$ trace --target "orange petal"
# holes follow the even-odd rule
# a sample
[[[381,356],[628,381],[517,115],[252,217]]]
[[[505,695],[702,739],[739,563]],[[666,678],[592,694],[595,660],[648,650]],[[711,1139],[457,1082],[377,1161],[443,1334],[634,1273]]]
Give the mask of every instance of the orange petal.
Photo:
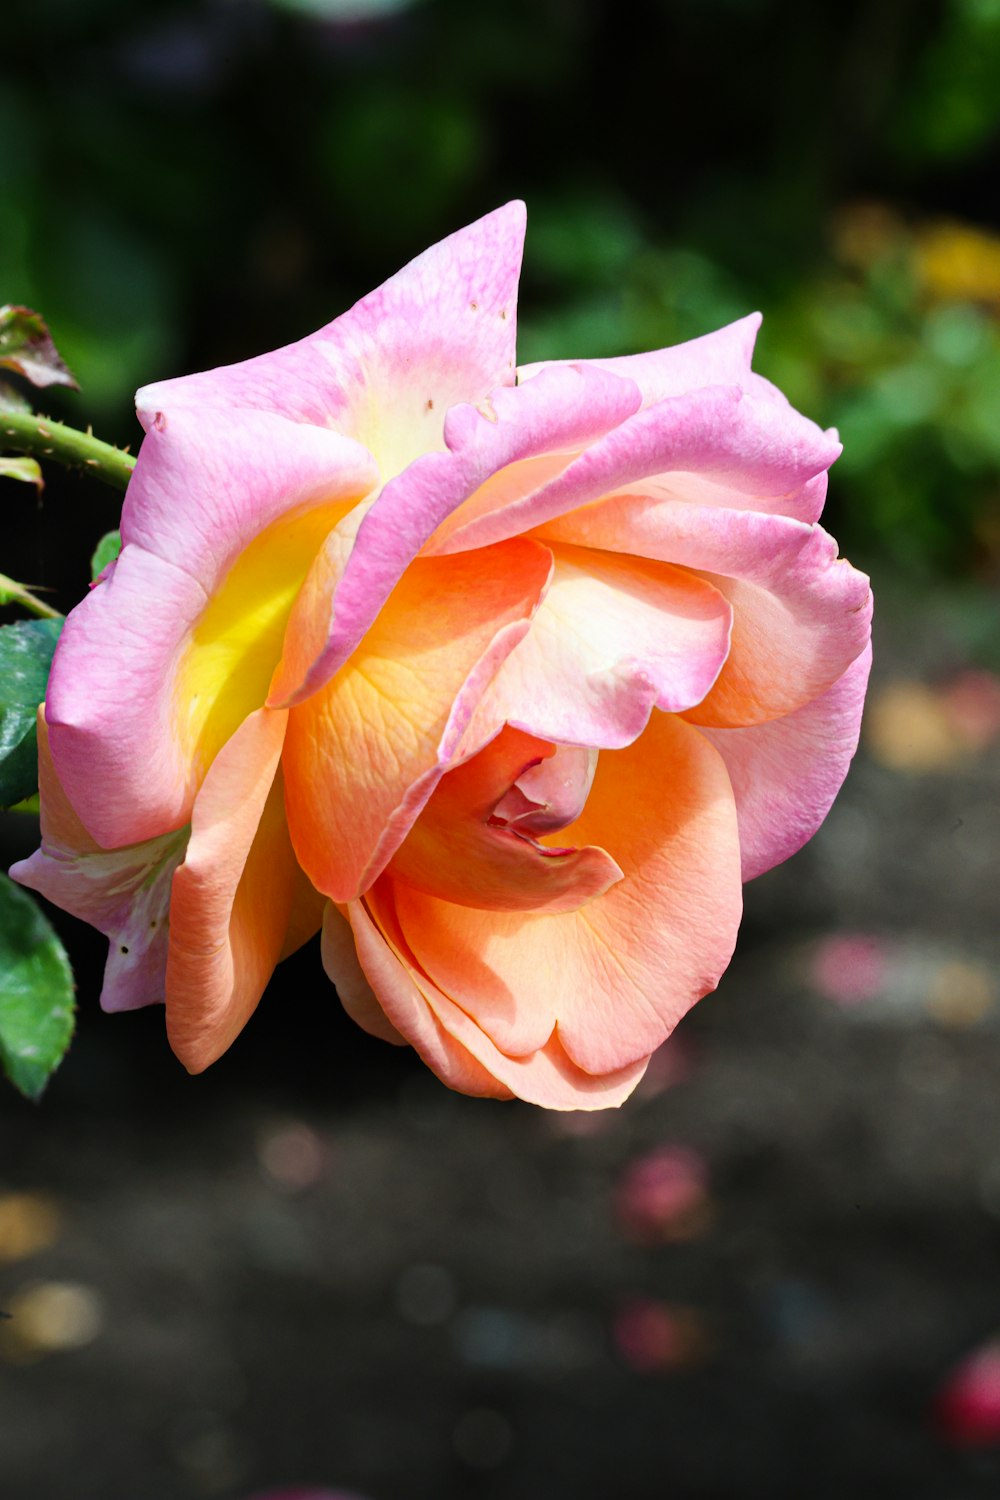
[[[289,827],[298,858],[314,885],[337,901],[347,901],[369,886],[399,846],[449,763],[483,689],[526,629],[550,576],[551,554],[537,543],[518,539],[476,552],[413,562],[353,656],[321,690],[291,710],[284,756]]]
[[[541,1106],[556,1109],[592,1109],[618,1106],[633,1090],[645,1070],[647,1058],[607,1075],[594,1076],[581,1070],[569,1059],[556,1032],[528,1056],[513,1056],[501,1051],[482,1028],[430,980],[416,961],[403,936],[394,912],[392,879],[385,876],[365,901],[352,902],[348,910],[362,966],[391,1022],[443,1081],[458,1091],[479,1096],[506,1098],[514,1095]]]
[[[838,557],[836,542],[821,528],[782,516],[694,503],[667,495],[615,494],[546,525],[538,534],[545,542],[566,542],[670,562],[711,583],[733,609],[733,630],[728,656],[713,687],[696,707],[676,706],[692,721],[720,728],[758,724],[797,710],[830,688],[865,648],[870,637],[871,596],[867,578]]]
[[[325,972],[335,986],[341,1005],[354,1022],[370,1034],[394,1045],[407,1045],[406,1041],[391,1023],[377,999],[359,962],[351,924],[332,903],[327,902],[323,924],[321,950]]]
[[[718,677],[728,652],[733,611],[715,587],[687,571],[658,561],[555,543],[553,579],[525,638],[511,654],[484,695],[469,731],[470,750],[506,721],[545,740],[598,747],[620,747],[639,736],[654,706],[675,713],[701,703]]]
[[[279,762],[288,714],[262,708],[249,716],[216,757],[195,800],[188,853],[173,877],[166,990],[168,1034],[172,1048],[190,1072],[201,1072],[228,1048],[255,1008],[286,943],[299,876],[285,821]]]
[[[601,754],[592,791],[581,817],[558,837],[563,841],[594,842],[612,852],[625,877],[598,899],[578,911],[556,915],[487,912],[441,900],[399,883],[395,889],[395,909],[402,934],[423,972],[507,1054],[524,1056],[545,1044],[555,1025],[567,1054],[576,1065],[595,1075],[622,1068],[656,1050],[690,1006],[716,985],[731,956],[741,913],[740,857],[733,794],[722,758],[702,734],[679,718],[654,712],[646,730],[632,746]]]
[[[548,847],[495,819],[497,806],[526,770],[555,754],[555,746],[508,727],[480,753],[444,776],[389,866],[394,877],[445,900],[496,911],[572,911],[604,893],[623,873],[612,858],[601,848]]]

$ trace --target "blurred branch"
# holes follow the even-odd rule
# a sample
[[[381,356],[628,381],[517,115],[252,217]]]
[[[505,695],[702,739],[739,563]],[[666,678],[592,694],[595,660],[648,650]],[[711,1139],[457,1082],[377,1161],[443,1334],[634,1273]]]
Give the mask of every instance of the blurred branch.
[[[107,484],[122,491],[126,488],[136,459],[122,450],[99,440],[92,435],[36,415],[17,411],[0,410],[0,448],[28,454],[38,459],[51,459],[68,466],[86,469]]]

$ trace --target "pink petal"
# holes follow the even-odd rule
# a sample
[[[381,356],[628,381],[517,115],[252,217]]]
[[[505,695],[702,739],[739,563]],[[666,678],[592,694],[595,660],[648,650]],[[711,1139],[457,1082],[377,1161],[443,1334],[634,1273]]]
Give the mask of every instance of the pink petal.
[[[12,866],[11,877],[93,926],[110,939],[101,997],[102,1007],[108,1011],[128,1010],[164,1000],[169,901],[173,873],[184,854],[189,831],[186,827],[147,841],[111,851],[102,850],[84,830],[57,778],[52,761],[44,715],[40,709],[38,730],[41,813],[41,848],[28,859]]]
[[[821,826],[844,779],[856,749],[871,660],[870,644],[828,691],[788,716],[762,724],[732,729],[704,728],[701,732],[713,743],[725,762],[736,800],[744,881],[753,878],[796,853]]]
[[[719,330],[676,346],[641,354],[582,362],[634,381],[642,393],[642,407],[716,386],[739,387],[755,404],[764,401],[789,410],[789,404],[783,394],[769,382],[751,372],[751,359],[762,316],[757,312]],[[728,491],[700,474],[686,473],[682,482],[685,498],[780,513],[811,523],[821,515],[826,493],[826,474],[821,472],[787,493],[767,496],[742,496],[730,487]],[[521,380],[530,380],[538,372],[553,368],[553,363],[547,362],[521,368]],[[826,434],[833,446],[836,434]]]
[[[203,412],[208,406],[273,412],[321,428],[332,428],[358,440],[375,453],[384,477],[398,473],[419,454],[440,447],[446,410],[457,402],[482,400],[495,386],[513,384],[517,289],[524,232],[525,206],[514,201],[424,251],[393,277],[323,329],[292,346],[236,365],[151,386],[138,393],[142,412],[183,404]]]
[[[842,450],[838,441],[756,384],[746,391],[737,386],[706,387],[660,401],[611,427],[553,479],[531,494],[476,517],[453,531],[442,550],[455,551],[484,545],[535,528],[619,490],[635,488],[646,496],[705,501],[730,508],[769,512],[778,503],[801,491],[825,471]],[[807,488],[810,510],[813,505],[812,490]],[[551,370],[534,379],[549,379]],[[519,388],[529,392],[533,381]]]
[[[122,514],[122,543],[137,545],[195,577],[207,595],[213,593],[240,552],[274,521],[301,510],[341,503],[345,509],[369,493],[378,482],[378,470],[366,447],[325,427],[313,426],[268,412],[228,409],[223,417],[215,405],[173,404],[168,398],[177,381],[164,384],[162,405],[142,412],[148,426],[128,488]]]
[[[497,805],[496,815],[511,826],[535,836],[560,830],[576,820],[582,812],[593,783],[598,761],[598,751],[583,747],[556,745],[553,754],[531,766],[519,776],[513,788]]]
[[[192,577],[137,547],[127,547],[109,572],[105,582],[95,588],[68,617],[55,653],[47,691],[47,713],[52,751],[60,778],[83,823],[99,843],[109,848],[137,843],[187,822],[190,810],[189,767],[174,736],[170,684],[178,646],[204,606],[204,593]]]
[[[762,320],[760,313],[754,313],[720,329],[681,344],[651,352],[582,362],[634,381],[642,393],[644,406],[706,386],[746,384],[751,377],[751,361],[756,337]],[[548,361],[520,367],[521,380],[530,380],[535,374],[563,363],[559,361]]]
[[[362,450],[333,434],[257,414],[232,414],[224,421],[183,410],[146,438],[129,490],[122,527],[126,543],[116,564],[69,616],[54,658],[48,691],[48,711],[54,759],[71,800],[89,831],[106,847],[138,842],[186,822],[207,757],[192,743],[191,694],[179,680],[205,626],[233,591],[233,581],[255,557],[256,576],[246,582],[247,601],[234,601],[233,620],[274,591],[287,614],[296,585],[295,569],[305,572],[326,532],[374,476]],[[281,618],[272,650],[259,660],[261,640],[248,636],[229,662],[217,661],[218,691],[238,684],[237,701],[227,723],[213,727],[214,743],[224,743],[245,715],[264,701],[281,649]],[[202,718],[210,713],[210,699],[203,693]]]

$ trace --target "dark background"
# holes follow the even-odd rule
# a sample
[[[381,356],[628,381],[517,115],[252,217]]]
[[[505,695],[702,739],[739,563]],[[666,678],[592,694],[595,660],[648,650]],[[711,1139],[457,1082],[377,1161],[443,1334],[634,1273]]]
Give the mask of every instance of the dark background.
[[[867,1481],[879,1495],[951,1500],[1000,1494],[1000,1465],[934,1404],[951,1367],[1000,1328],[996,882],[1000,776],[1000,418],[1000,4],[995,0],[666,0],[660,4],[426,0],[351,19],[333,2],[26,0],[5,12],[0,81],[0,298],[43,311],[83,389],[45,401],[51,412],[122,443],[137,440],[130,393],[145,381],[258,353],[319,327],[428,243],[514,195],[530,210],[518,348],[523,359],[624,352],[689,338],[759,306],[766,315],[756,366],[846,443],[834,473],[827,524],[876,581],[878,662],[866,746],[840,803],[810,850],[749,889],[744,943],[722,988],[685,1022],[640,1098],[591,1125],[448,1095],[411,1057],[367,1039],[341,1015],[311,949],[279,974],[247,1033],[206,1077],[188,1081],[167,1054],[160,1015],[99,1016],[100,941],[57,916],[78,973],[81,1032],[42,1105],[0,1104],[0,1303],[18,1314],[0,1333],[0,1494],[13,1500],[238,1500],[255,1489],[313,1479],[376,1500],[828,1497]],[[3,568],[70,607],[85,586],[90,549],[117,518],[117,497],[75,477],[50,474],[42,502],[8,482]],[[708,1179],[696,1214],[640,1231],[620,1206],[631,1163],[664,1144],[696,1151]],[[8,858],[34,845],[30,819],[6,818]]]

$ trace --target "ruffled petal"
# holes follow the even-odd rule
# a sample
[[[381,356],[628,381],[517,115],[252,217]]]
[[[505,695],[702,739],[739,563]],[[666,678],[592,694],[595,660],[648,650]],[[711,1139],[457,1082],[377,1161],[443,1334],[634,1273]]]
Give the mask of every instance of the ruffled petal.
[[[496,807],[528,768],[554,755],[556,747],[507,727],[478,755],[444,775],[388,867],[394,877],[441,899],[496,911],[569,912],[600,896],[623,875],[615,861],[600,847],[549,847],[536,842],[526,832],[500,823]]]
[[[724,759],[736,799],[744,880],[750,880],[795,854],[821,826],[844,779],[856,749],[871,660],[870,644],[827,692],[799,710],[783,718],[746,728],[701,730]]]
[[[561,544],[554,545],[554,578],[524,640],[513,650],[484,695],[466,737],[471,747],[483,742],[505,721],[546,740],[603,748],[620,747],[640,735],[653,707],[679,712],[703,701],[727,660],[732,622],[732,609],[716,588],[686,571],[660,563]]]
[[[441,550],[456,551],[485,545],[540,526],[614,492],[635,487],[647,496],[715,503],[733,509],[771,512],[774,502],[805,492],[812,510],[810,482],[827,469],[842,449],[835,435],[823,432],[764,384],[745,390],[737,386],[708,387],[663,400],[612,426],[558,474],[533,493],[477,514],[452,530]],[[535,377],[536,381],[551,378],[551,370]],[[530,392],[533,380],[519,388]]]
[[[373,451],[386,478],[399,474],[419,456],[442,447],[446,412],[457,403],[482,401],[495,386],[513,386],[515,374],[516,304],[525,226],[525,205],[514,201],[427,250],[390,281],[366,297],[334,325],[337,347],[329,352],[340,386],[343,357],[347,353],[349,371],[360,370],[361,380],[347,385],[348,407],[337,421]]]
[[[378,485],[379,471],[369,451],[362,445],[325,427],[313,426],[270,413],[171,404],[166,398],[163,405],[142,411],[147,427],[122,509],[122,544],[139,546],[195,577],[207,596],[213,594],[245,546],[277,520],[311,508],[339,505],[338,515]]]
[[[577,362],[592,365],[634,382],[642,393],[644,406],[711,385],[746,385],[751,379],[751,363],[755,343],[762,319],[760,313],[753,313],[724,327],[678,345],[644,353]],[[521,367],[519,372],[521,380],[529,380],[542,371],[563,365],[566,361],[545,361]]]
[[[428,980],[467,1014],[505,1055],[522,1058],[545,1046],[555,1029],[573,1065],[595,1075],[616,1072],[650,1055],[694,1002],[716,985],[731,956],[741,913],[740,859],[733,794],[722,758],[699,732],[674,716],[655,713],[639,740],[623,750],[601,754],[592,790],[582,816],[559,839],[607,848],[625,875],[600,898],[575,912],[553,916],[480,911],[438,899],[387,878],[367,900],[381,926],[397,921],[404,945]],[[381,1003],[387,1003],[361,952],[362,961]],[[403,1020],[389,1011],[394,1026],[409,1036]]]
[[[546,525],[538,534],[552,542],[567,542],[663,560],[703,573],[733,606],[733,628],[729,654],[717,681],[702,703],[687,713],[692,722],[723,727],[758,723],[796,711],[832,686],[867,646],[871,625],[871,594],[868,579],[839,557],[835,541],[821,528],[779,516],[694,505],[637,495],[617,495]]]
[[[101,849],[82,826],[58,780],[52,760],[43,709],[38,710],[39,784],[41,807],[41,847],[31,857],[11,867],[11,878],[43,895],[55,905],[90,924],[109,938],[109,951],[101,994],[101,1006],[107,1011],[124,1011],[164,1000],[170,890],[174,871],[183,857],[188,837],[187,827],[132,846],[109,851]]]
[[[215,760],[195,800],[188,852],[173,878],[167,970],[167,1032],[173,1050],[190,1072],[201,1072],[226,1050],[254,1011],[285,945],[298,885],[298,872],[285,821],[279,765],[287,714],[262,709],[249,716]]]
[[[537,543],[520,539],[461,558],[419,559],[411,565],[353,657],[322,690],[292,709],[284,755],[289,826],[299,860],[315,886],[338,902],[348,901],[368,887],[401,843],[459,746],[475,705],[500,664],[525,631],[551,574],[551,554]]]

